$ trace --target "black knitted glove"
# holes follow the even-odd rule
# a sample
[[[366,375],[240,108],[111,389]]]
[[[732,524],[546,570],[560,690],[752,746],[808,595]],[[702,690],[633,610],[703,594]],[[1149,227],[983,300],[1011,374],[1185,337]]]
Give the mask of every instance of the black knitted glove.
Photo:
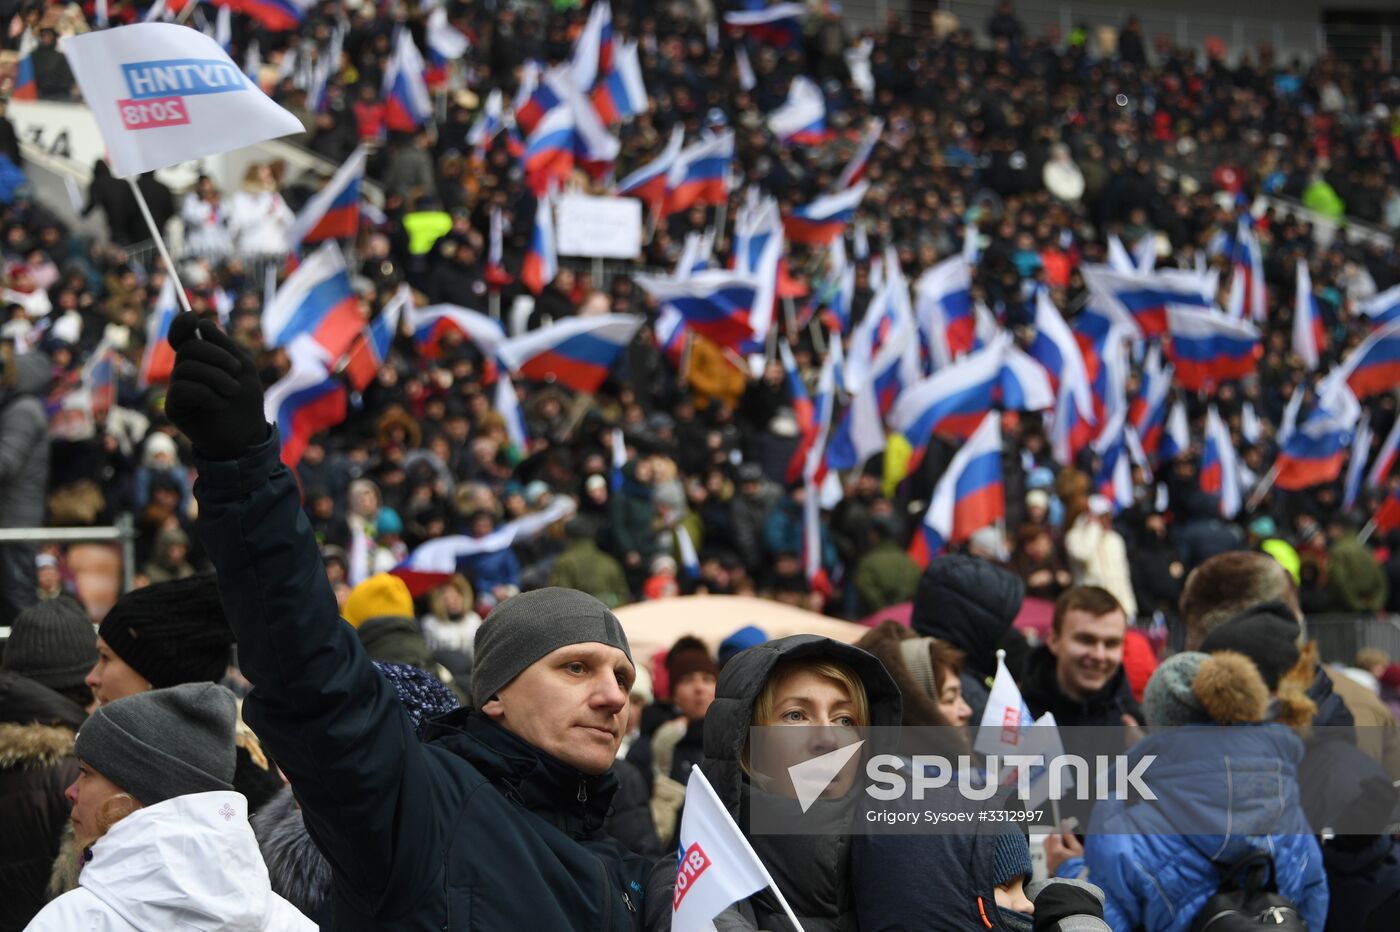
[[[172,422],[189,438],[201,456],[214,460],[236,459],[245,451],[266,439],[269,428],[265,420],[263,394],[253,359],[212,321],[198,319],[193,313],[183,313],[170,324],[168,340],[176,352],[176,361],[170,378],[165,409]]]
[[[1104,905],[1102,890],[1087,881],[1062,878],[1052,878],[1039,884],[1033,884],[1025,891],[1034,904],[1034,932],[1111,932],[1103,919]]]

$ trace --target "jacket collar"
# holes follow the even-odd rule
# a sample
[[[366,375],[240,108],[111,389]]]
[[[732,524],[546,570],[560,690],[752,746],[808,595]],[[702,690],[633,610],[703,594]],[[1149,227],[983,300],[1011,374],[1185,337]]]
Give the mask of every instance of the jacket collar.
[[[575,838],[589,837],[600,832],[619,782],[611,769],[598,776],[587,775],[535,747],[482,714],[463,708],[434,719],[426,726],[424,740],[436,744],[468,761],[490,782],[515,804],[549,820],[559,828]]]
[[[1125,673],[1121,664],[1101,689],[1081,699],[1074,698],[1064,693],[1059,684],[1056,669],[1056,659],[1047,646],[1043,644],[1036,647],[1029,656],[1023,684],[1023,694],[1032,704],[1054,713],[1059,720],[1070,715],[1091,716],[1103,714],[1110,710],[1123,708],[1122,696],[1127,691]]]

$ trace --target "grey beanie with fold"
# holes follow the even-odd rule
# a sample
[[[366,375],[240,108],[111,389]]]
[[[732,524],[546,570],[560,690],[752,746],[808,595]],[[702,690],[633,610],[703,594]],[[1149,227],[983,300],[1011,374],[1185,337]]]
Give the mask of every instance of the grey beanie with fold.
[[[229,689],[213,683],[191,683],[132,695],[98,708],[82,726],[75,740],[74,755],[147,807],[181,795],[234,789],[236,701]]]
[[[600,643],[620,649],[634,666],[627,638],[617,617],[597,598],[573,589],[550,587],[519,594],[499,604],[476,632],[472,684],[474,705],[479,708],[500,690],[536,661],[558,648],[581,643]]]

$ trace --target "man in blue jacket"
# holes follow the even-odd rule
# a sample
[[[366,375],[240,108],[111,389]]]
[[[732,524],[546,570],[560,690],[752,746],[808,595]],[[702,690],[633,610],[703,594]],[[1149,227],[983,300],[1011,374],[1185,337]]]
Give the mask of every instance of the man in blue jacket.
[[[500,605],[477,634],[473,684],[474,705],[432,722],[421,743],[392,688],[372,666],[352,628],[342,621],[293,477],[280,461],[278,433],[265,422],[261,388],[252,358],[213,324],[184,314],[171,325],[169,338],[177,353],[165,409],[194,444],[199,470],[197,531],[218,572],[220,594],[237,635],[241,669],[254,685],[244,714],[289,778],[310,833],[332,867],[334,928],[359,930],[640,929],[644,876],[649,866],[601,831],[617,782],[610,769],[626,727],[628,694],[635,672],[626,638],[615,616],[594,598],[573,590],[547,589],[518,596]]]

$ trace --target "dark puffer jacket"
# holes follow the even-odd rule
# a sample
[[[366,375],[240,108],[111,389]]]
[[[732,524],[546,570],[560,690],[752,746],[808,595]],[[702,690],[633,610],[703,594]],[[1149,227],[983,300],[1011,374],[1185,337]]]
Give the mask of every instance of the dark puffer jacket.
[[[77,760],[72,755],[75,732],[85,719],[84,709],[49,688],[11,672],[0,670],[0,840],[0,932],[15,932],[24,928],[47,901],[45,890],[71,808],[63,793],[77,776]]]
[[[1120,726],[1124,715],[1130,715],[1139,724],[1144,723],[1143,714],[1133,696],[1123,668],[1119,667],[1099,691],[1082,699],[1077,699],[1065,694],[1058,681],[1056,670],[1057,659],[1044,644],[1031,651],[1020,685],[1023,697],[1033,716],[1038,717],[1048,711],[1054,714],[1057,726]]]
[[[979,721],[988,696],[989,681],[996,673],[996,650],[1000,647],[1008,648],[1008,665],[1015,676],[1013,643],[1019,639],[1023,650],[1024,640],[1011,630],[1025,594],[1024,582],[1014,574],[985,560],[961,555],[949,555],[932,561],[920,579],[911,614],[911,625],[918,634],[947,641],[964,653],[964,668],[961,676],[964,698],[973,711],[973,721]]]
[[[741,763],[753,716],[753,707],[775,667],[782,661],[813,660],[837,661],[852,668],[865,687],[873,726],[897,726],[901,718],[899,690],[878,660],[869,653],[849,645],[815,635],[795,635],[765,643],[735,655],[723,668],[705,720],[703,772],[738,825],[747,826],[750,800],[758,794],[742,771]],[[822,835],[755,834],[749,840],[808,932],[842,932],[857,928],[849,871],[851,834]],[[720,928],[780,929],[791,926],[770,891],[762,891],[722,914],[715,924]],[[668,930],[676,864],[674,854],[660,860],[648,886],[647,928]]]
[[[588,777],[471,710],[461,709],[431,723],[421,742],[393,687],[374,669],[354,629],[342,621],[292,475],[280,461],[278,436],[275,431],[236,461],[199,460],[199,534],[217,569],[222,600],[238,639],[241,667],[255,687],[244,705],[245,717],[287,775],[300,802],[307,830],[332,867],[332,925],[338,930],[381,930],[582,929],[618,932],[640,928],[646,864],[601,831],[618,781],[611,773]]]

